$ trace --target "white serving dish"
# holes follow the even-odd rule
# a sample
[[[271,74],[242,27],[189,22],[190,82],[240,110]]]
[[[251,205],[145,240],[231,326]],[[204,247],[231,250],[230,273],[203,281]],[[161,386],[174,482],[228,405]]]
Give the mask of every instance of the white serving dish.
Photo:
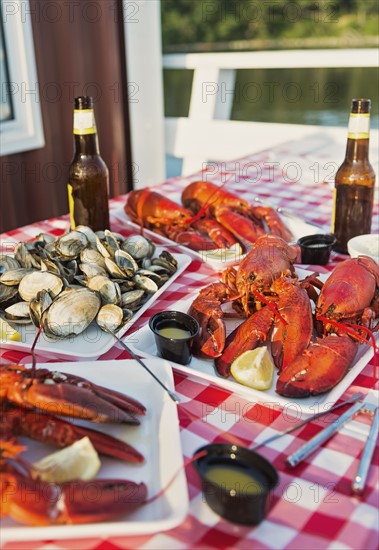
[[[121,360],[116,361],[43,364],[45,367],[86,377],[91,381],[119,391],[123,391],[141,401],[147,408],[147,415],[142,417],[140,426],[96,424],[95,430],[102,430],[131,444],[145,456],[145,463],[140,465],[101,456],[102,465],[97,477],[130,479],[136,482],[144,482],[148,488],[148,498],[152,497],[168,484],[175,472],[180,471],[177,477],[160,498],[139,508],[132,513],[115,521],[77,525],[62,525],[35,528],[23,525],[5,517],[0,520],[1,543],[20,541],[86,538],[112,536],[138,535],[159,532],[172,528],[181,523],[187,514],[189,503],[187,486],[180,441],[179,424],[176,405],[151,376],[135,360]],[[168,362],[157,358],[147,361],[148,365],[170,389],[174,390],[172,370]],[[22,457],[32,462],[51,452],[52,448],[25,438],[19,438],[28,448]]]
[[[246,255],[242,251],[237,249],[229,251],[222,249],[215,251],[194,251],[183,245],[179,245],[175,242],[159,234],[144,228],[144,234],[148,237],[163,245],[170,246],[174,246],[192,257],[203,261],[210,265],[217,270],[222,269],[230,265],[236,264]],[[325,232],[322,228],[304,220],[294,215],[285,213],[280,215],[288,227],[294,235],[294,243],[301,237]],[[136,232],[140,231],[140,226],[131,221],[125,212],[123,207],[112,209],[111,213],[114,217],[124,224],[125,228],[131,231]]]
[[[239,383],[231,376],[227,378],[223,378],[216,373],[213,360],[193,357],[190,364],[186,366],[171,362],[173,368],[188,375],[206,380],[226,389],[254,402],[260,402],[272,407],[277,406],[288,407],[290,412],[300,415],[313,414],[322,410],[328,410],[339,398],[362,370],[373,355],[373,349],[366,344],[359,346],[353,366],[341,381],[327,393],[306,398],[289,398],[281,396],[275,392],[275,388],[278,375],[276,369],[273,383],[270,389],[266,391],[255,390]],[[123,339],[131,347],[134,352],[144,357],[157,357],[157,351],[154,336],[147,323],[137,331]],[[169,309],[187,312],[191,304],[198,293],[198,290],[185,300],[180,300]],[[228,335],[242,320],[225,318],[226,331]],[[311,272],[297,268],[298,275],[302,278]],[[327,275],[321,275],[319,279],[325,279]]]
[[[37,356],[41,356],[49,358],[73,359],[77,360],[90,359],[96,359],[108,351],[115,343],[115,339],[109,334],[102,331],[94,321],[88,328],[79,335],[70,337],[65,339],[51,338],[42,333],[39,338],[35,349]],[[127,332],[134,324],[137,320],[158,298],[192,262],[191,257],[187,254],[179,254],[173,254],[178,262],[178,269],[163,286],[134,314],[132,318],[117,334],[121,336]],[[31,347],[37,333],[37,329],[33,324],[27,325],[17,325],[16,328],[21,336],[21,341],[0,340],[1,348],[26,352],[30,353]],[[157,247],[157,255],[161,250]]]
[[[379,234],[366,234],[357,236],[349,240],[347,244],[349,254],[353,259],[361,255],[365,255],[370,257],[379,263]]]

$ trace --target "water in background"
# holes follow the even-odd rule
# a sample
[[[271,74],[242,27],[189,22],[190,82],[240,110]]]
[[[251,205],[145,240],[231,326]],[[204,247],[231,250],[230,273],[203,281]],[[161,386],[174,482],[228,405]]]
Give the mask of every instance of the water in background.
[[[351,100],[355,97],[366,97],[372,99],[371,128],[379,128],[379,74],[377,68],[361,68],[310,68],[278,69],[238,69],[230,120],[301,124],[325,126],[338,126],[347,127]],[[186,117],[188,113],[193,71],[182,69],[164,70],[165,116]],[[231,90],[223,87],[220,83],[221,102],[230,96]]]
[[[377,68],[297,68],[295,69],[260,69],[238,70],[230,119],[240,121],[249,121],[313,125],[320,126],[339,126],[347,128],[351,102],[354,97],[366,97],[372,100],[371,117],[371,128],[379,129],[379,74]],[[184,69],[165,69],[164,74],[165,117],[188,117],[193,71]],[[167,178],[181,174],[182,159],[166,156],[166,168]],[[230,90],[222,88],[222,82],[220,86],[221,101],[230,95]]]
[[[335,68],[267,69],[239,70],[237,75],[235,93],[231,117],[232,120],[301,124],[325,126],[340,126],[347,127],[352,98],[361,97],[372,99],[371,126],[377,129],[379,120],[379,74],[377,68],[357,68]]]

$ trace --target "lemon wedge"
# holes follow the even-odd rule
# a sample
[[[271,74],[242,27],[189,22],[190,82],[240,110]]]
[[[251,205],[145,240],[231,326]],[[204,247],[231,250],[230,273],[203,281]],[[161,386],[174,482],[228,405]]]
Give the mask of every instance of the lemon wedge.
[[[40,460],[33,463],[33,477],[40,479],[46,482],[62,483],[68,481],[77,480],[79,479],[85,481],[92,480],[96,475],[100,468],[101,464],[98,454],[88,437],[84,437],[71,445],[44,457]]]
[[[243,253],[242,246],[238,243],[236,243],[229,248],[222,248],[211,250],[205,250],[201,252],[203,261],[228,262],[239,262]]]
[[[266,390],[270,388],[273,382],[274,370],[274,365],[270,353],[266,347],[261,347],[253,350],[249,350],[243,353],[232,362],[231,369],[231,373],[236,380],[242,384],[258,390]]]
[[[14,329],[9,323],[2,318],[0,316],[0,340],[4,341],[9,340],[15,341],[19,341],[21,340],[21,336],[19,332]]]

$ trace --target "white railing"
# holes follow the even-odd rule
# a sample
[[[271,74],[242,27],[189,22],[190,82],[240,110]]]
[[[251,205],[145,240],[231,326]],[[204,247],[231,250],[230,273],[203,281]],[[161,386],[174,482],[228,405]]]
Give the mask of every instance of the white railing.
[[[165,118],[165,149],[167,155],[183,159],[182,174],[187,175],[199,170],[206,161],[213,160],[230,160],[289,141],[298,140],[299,155],[303,146],[304,151],[326,149],[334,152],[338,159],[342,159],[346,140],[346,128],[308,125],[229,121],[233,101],[236,73],[237,69],[272,68],[360,67],[377,67],[377,49],[330,50],[303,50],[190,54],[171,54],[163,56],[163,67],[167,69],[194,69],[189,114],[187,118]],[[377,163],[378,149],[378,131],[371,131],[371,159]]]

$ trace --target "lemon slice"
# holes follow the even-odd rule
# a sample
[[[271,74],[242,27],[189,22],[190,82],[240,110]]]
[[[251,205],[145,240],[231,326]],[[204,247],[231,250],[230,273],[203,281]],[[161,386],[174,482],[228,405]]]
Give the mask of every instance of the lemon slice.
[[[21,340],[21,336],[19,332],[14,329],[9,323],[2,318],[0,316],[0,340],[4,341],[9,340],[15,341],[19,341]]]
[[[206,261],[229,262],[239,262],[243,253],[242,246],[238,243],[236,243],[229,248],[221,248],[213,250],[205,250],[201,252],[203,260]]]
[[[258,390],[266,390],[270,388],[273,382],[274,370],[274,365],[267,347],[261,347],[253,350],[249,350],[243,353],[232,362],[231,369],[231,373],[236,380],[242,384]]]
[[[49,455],[36,462],[33,463],[33,476],[46,482],[61,483],[78,479],[86,481],[93,479],[99,470],[101,465],[97,452],[88,437],[84,437],[71,445]]]

